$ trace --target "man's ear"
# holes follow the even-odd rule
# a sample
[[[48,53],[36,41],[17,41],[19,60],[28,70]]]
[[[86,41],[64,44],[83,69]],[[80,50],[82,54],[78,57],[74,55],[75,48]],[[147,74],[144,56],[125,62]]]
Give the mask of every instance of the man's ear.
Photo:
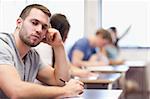
[[[18,18],[16,22],[17,28],[21,28],[23,20],[21,19],[23,18]]]

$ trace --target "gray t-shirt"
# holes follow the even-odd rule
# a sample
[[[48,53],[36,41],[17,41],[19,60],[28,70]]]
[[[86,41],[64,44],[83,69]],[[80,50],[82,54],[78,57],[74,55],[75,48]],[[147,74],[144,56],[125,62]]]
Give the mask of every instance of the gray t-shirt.
[[[4,65],[2,64],[14,66],[18,72],[18,73],[20,76],[22,81],[33,82],[36,78],[38,71],[42,68],[44,67],[42,66],[46,66],[42,61],[40,58],[39,54],[37,53],[35,49],[31,48],[31,49],[26,55],[23,60],[25,61],[22,61],[22,60],[19,53],[17,47],[16,49],[16,44],[14,38],[12,34],[4,33],[0,33],[0,65]],[[6,98],[2,91],[0,89],[0,99],[6,99]]]

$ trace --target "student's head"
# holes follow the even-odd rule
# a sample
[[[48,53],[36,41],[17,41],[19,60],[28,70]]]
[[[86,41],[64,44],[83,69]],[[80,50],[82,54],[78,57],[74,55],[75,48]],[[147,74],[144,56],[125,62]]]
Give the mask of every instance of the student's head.
[[[117,33],[117,31],[116,27],[110,27],[109,29],[113,31],[115,33]]]
[[[61,14],[55,14],[51,17],[50,22],[50,23],[52,27],[53,28],[57,29],[60,33],[63,40],[64,43],[65,41],[67,38],[67,37],[70,27],[70,25],[65,15]]]
[[[107,30],[110,32],[112,38],[112,42],[115,43],[117,39],[117,28],[115,27],[111,27]]]
[[[51,14],[49,10],[44,6],[39,4],[32,4],[27,6],[22,10],[22,11],[18,19],[17,20],[17,25],[16,30],[18,30],[20,39],[28,46],[31,47],[33,47],[39,44],[45,36],[45,33],[46,35],[48,29],[50,26],[49,21],[50,23],[50,18]]]
[[[104,29],[98,29],[96,32],[97,41],[97,45],[98,47],[102,47],[111,42],[112,42],[112,39],[110,34],[109,31],[108,31]]]

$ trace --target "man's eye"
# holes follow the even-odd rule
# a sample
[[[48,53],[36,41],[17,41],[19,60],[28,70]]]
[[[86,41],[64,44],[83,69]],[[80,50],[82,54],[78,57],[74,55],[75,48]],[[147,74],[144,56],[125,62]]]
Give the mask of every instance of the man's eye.
[[[33,25],[38,25],[38,22],[32,22]]]
[[[49,29],[45,26],[42,26],[43,31],[44,30]]]

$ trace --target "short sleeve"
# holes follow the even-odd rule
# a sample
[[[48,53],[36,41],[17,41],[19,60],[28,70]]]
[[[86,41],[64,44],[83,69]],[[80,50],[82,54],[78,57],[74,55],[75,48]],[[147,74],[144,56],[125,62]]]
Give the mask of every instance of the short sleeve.
[[[10,65],[14,65],[13,56],[12,50],[9,45],[5,42],[1,40],[0,41],[0,65],[5,64]]]
[[[79,39],[81,40],[77,41],[74,47],[74,50],[79,50],[83,52],[85,52],[85,51],[87,48],[88,45],[89,47],[88,40],[84,39]]]

